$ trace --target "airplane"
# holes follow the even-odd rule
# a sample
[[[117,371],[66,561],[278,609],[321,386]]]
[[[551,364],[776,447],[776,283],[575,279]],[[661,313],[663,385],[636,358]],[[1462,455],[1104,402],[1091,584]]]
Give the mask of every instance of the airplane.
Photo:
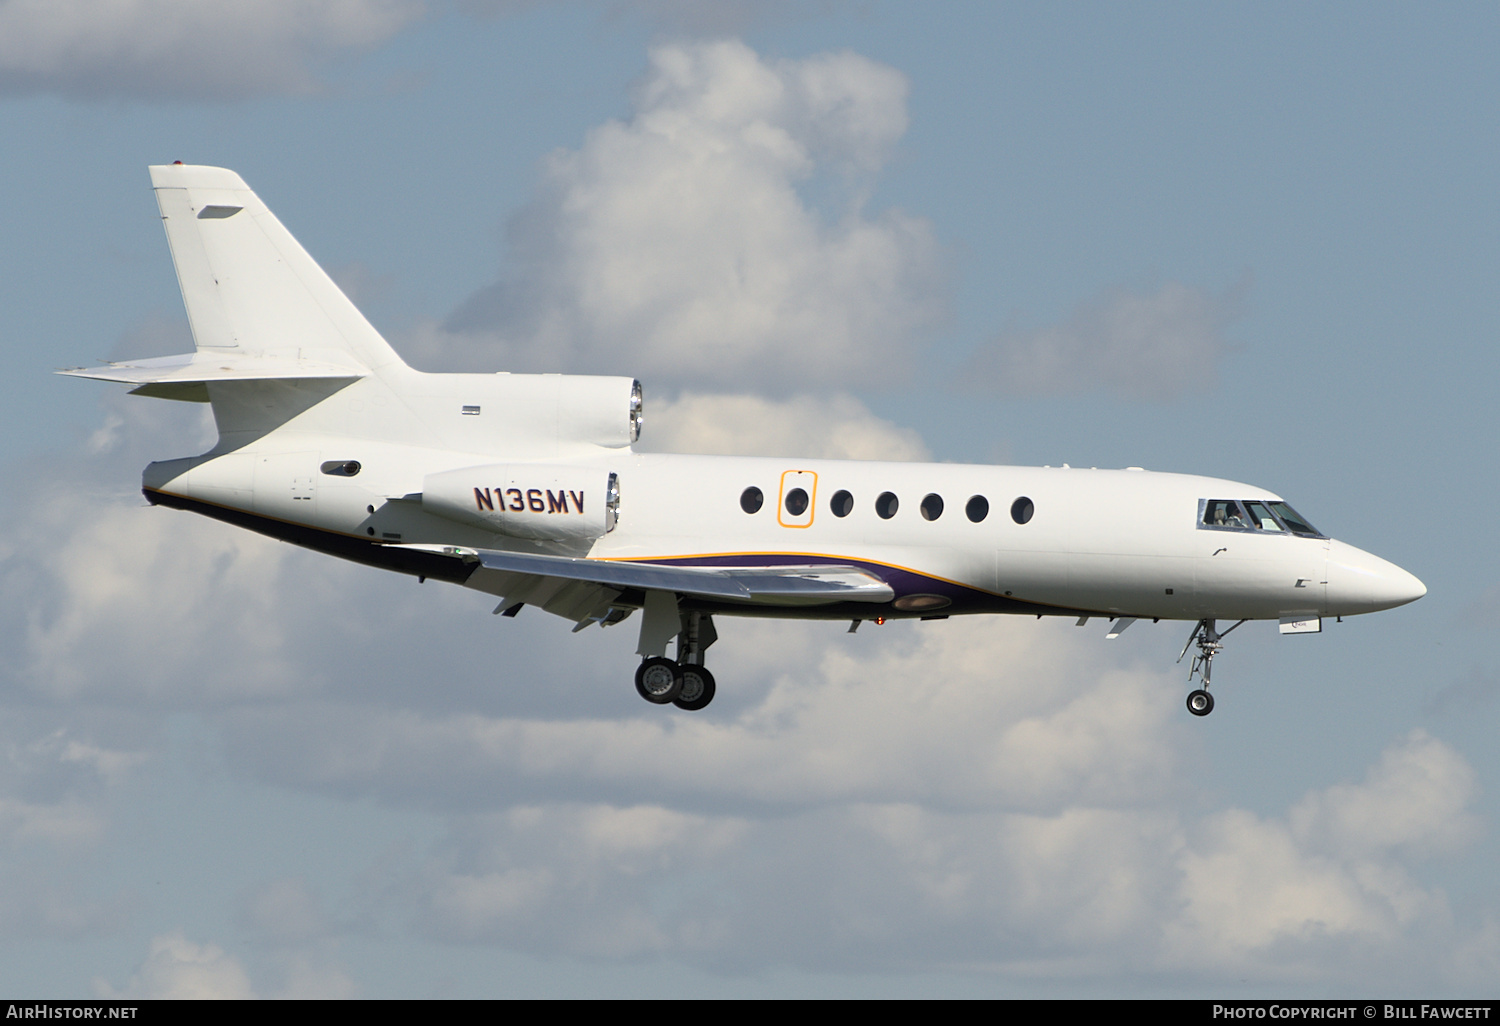
[[[1427,592],[1421,580],[1390,562],[1324,535],[1273,491],[1227,480],[1130,468],[1111,470],[651,454],[634,451],[645,421],[640,382],[625,377],[508,373],[423,373],[408,366],[234,171],[179,163],[149,168],[196,347],[193,353],[60,372],[130,385],[132,394],[211,404],[219,440],[203,455],[149,463],[142,476],[148,502],[200,514],[357,563],[464,586],[496,598],[495,613],[511,618],[529,604],[585,627],[617,625],[639,610],[637,692],[649,702],[701,711],[717,693],[704,653],[717,640],[716,615],[849,621],[851,633],[866,621],[992,613],[1109,620],[1111,639],[1142,618],[1193,623],[1178,663],[1195,644],[1186,708],[1197,717],[1212,712],[1211,669],[1227,634],[1249,620],[1276,620],[1283,634],[1317,633],[1324,618],[1368,613],[1412,602]]]

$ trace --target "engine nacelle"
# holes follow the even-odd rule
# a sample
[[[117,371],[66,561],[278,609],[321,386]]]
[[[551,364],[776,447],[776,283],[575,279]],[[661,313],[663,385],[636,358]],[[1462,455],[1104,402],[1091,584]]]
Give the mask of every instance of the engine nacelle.
[[[434,445],[458,451],[488,453],[517,462],[562,460],[592,454],[596,448],[625,449],[638,440],[643,422],[643,401],[640,383],[630,378],[580,375],[499,373],[495,374],[417,374],[407,403],[425,429],[434,430]]]
[[[582,542],[597,539],[614,528],[618,513],[618,481],[615,473],[573,466],[522,463],[473,466],[426,476],[421,502],[425,512],[513,537],[537,540]]]

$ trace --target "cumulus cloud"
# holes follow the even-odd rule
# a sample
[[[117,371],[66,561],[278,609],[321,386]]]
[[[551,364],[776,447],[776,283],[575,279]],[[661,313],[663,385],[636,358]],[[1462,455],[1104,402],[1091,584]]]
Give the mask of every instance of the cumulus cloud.
[[[720,693],[726,716],[659,717],[649,707],[628,718],[437,715],[405,710],[303,708],[288,723],[282,714],[248,710],[229,725],[231,748],[270,779],[348,793],[386,793],[388,785],[449,808],[588,793],[633,800],[665,796],[690,804],[724,801],[779,807],[838,801],[933,801],[945,805],[1039,808],[1066,796],[1105,806],[1153,792],[1173,777],[1174,748],[1164,742],[1176,690],[1161,673],[1100,667],[1076,647],[1055,645],[1058,624],[972,619],[888,627],[890,638],[846,635],[841,624],[796,625],[721,617],[714,661],[721,662]],[[616,670],[617,692],[632,698],[627,662]],[[1096,686],[1074,690],[1067,682],[1092,675]],[[713,774],[683,773],[683,767],[712,765]],[[274,733],[283,740],[267,750],[264,740]]]
[[[449,836],[378,901],[414,909],[411,928],[435,940],[608,960],[669,956],[711,969],[979,969],[1023,977],[1187,972],[1209,979],[1254,978],[1285,981],[1345,972],[1351,950],[1373,948],[1412,980],[1477,981],[1500,964],[1481,924],[1460,922],[1442,893],[1417,879],[1422,860],[1456,851],[1474,837],[1472,770],[1452,748],[1420,731],[1391,745],[1362,781],[1313,790],[1278,817],[1231,807],[1192,812],[1188,792],[1199,753],[1180,711],[1180,681],[1163,667],[1123,667],[1101,639],[1052,622],[963,620],[870,627],[850,638],[835,627],[725,620],[715,656],[721,696],[704,714],[676,717],[643,708],[617,716],[450,712],[296,703],[239,712],[225,720],[231,765],[275,785],[449,812]],[[628,674],[617,666],[593,707],[628,692]],[[1463,948],[1470,970],[1451,967],[1443,952]]]
[[[280,953],[267,958],[256,974],[263,984],[257,987],[245,962],[214,942],[198,943],[190,939],[186,930],[179,928],[151,939],[147,956],[122,987],[116,988],[105,978],[95,978],[93,988],[99,997],[113,1000],[130,999],[183,1000],[242,1000],[263,997],[282,999],[348,999],[358,996],[356,985],[345,969],[324,954],[305,950]]]
[[[1233,349],[1223,332],[1238,317],[1247,280],[1218,295],[1180,282],[1168,282],[1152,292],[1114,289],[1081,304],[1067,321],[1041,329],[1006,329],[977,352],[965,375],[966,384],[1012,396],[1040,396],[1102,393],[1126,399],[1161,402],[1216,385],[1219,365]]]
[[[102,980],[95,982],[100,997],[111,999],[139,998],[152,999],[210,1000],[214,999],[241,1000],[255,997],[248,974],[238,959],[226,953],[222,947],[213,943],[198,944],[188,939],[181,929],[153,938],[145,961],[122,989],[115,990]]]
[[[915,461],[930,459],[930,453],[918,433],[874,416],[860,400],[843,393],[821,396],[803,395],[777,400],[755,395],[685,393],[674,400],[651,402],[640,449],[647,451],[726,455],[768,455],[810,458]]]
[[[1442,892],[1424,887],[1410,873],[1417,859],[1452,850],[1476,837],[1477,824],[1468,807],[1475,795],[1472,768],[1450,747],[1419,730],[1389,747],[1360,784],[1340,784],[1308,793],[1282,820],[1263,819],[1243,810],[1230,809],[1208,816],[1197,828],[1179,856],[1181,915],[1167,925],[1164,954],[1172,963],[1223,967],[1236,964],[1284,978],[1305,969],[1309,952],[1332,968],[1350,951],[1363,947],[1365,959],[1378,959],[1393,971],[1426,931],[1451,932],[1453,914]],[[1472,951],[1485,945],[1486,927],[1460,944]],[[1500,968],[1500,947],[1489,943],[1487,965]]]
[[[69,489],[36,496],[39,516],[1,569],[0,604],[25,633],[24,660],[17,675],[34,689],[58,696],[158,697],[170,692],[180,699],[201,686],[197,671],[218,647],[230,645],[245,660],[218,680],[224,687],[251,695],[288,678],[288,667],[281,657],[283,624],[276,606],[283,546],[253,534],[226,530],[207,521],[147,508],[116,496]],[[48,525],[71,517],[74,529],[64,548],[44,544]],[[79,659],[80,650],[94,657]]]
[[[341,54],[366,50],[386,41],[422,14],[421,0],[201,0],[0,0],[0,93],[54,92],[85,99],[121,97],[187,100],[221,100],[264,94],[306,93],[319,88],[318,70]]]
[[[132,713],[101,715],[93,710],[54,707],[23,695],[11,680],[0,678],[0,849],[0,935],[12,938],[73,939],[117,932],[138,904],[128,888],[113,883],[108,889],[96,873],[81,880],[71,875],[78,865],[96,865],[104,855],[113,819],[112,807],[139,780],[149,760],[154,725]]]
[[[776,813],[706,811],[651,804],[546,803],[465,817],[411,880],[419,929],[441,941],[525,946],[529,950],[606,959],[670,955],[708,968],[761,969],[790,965],[827,971],[884,968],[944,970],[979,969],[1020,977],[1080,978],[1161,972],[1221,980],[1367,979],[1358,967],[1378,961],[1385,982],[1422,980],[1460,988],[1489,979],[1500,964],[1500,951],[1485,923],[1459,926],[1442,892],[1419,883],[1399,851],[1329,854],[1300,840],[1296,812],[1268,819],[1233,807],[1199,817],[1142,798],[1108,809],[1065,793],[1038,811],[946,808],[932,801],[832,801],[820,793],[800,809]],[[1376,802],[1397,813],[1414,796],[1378,784],[1313,792],[1309,801]],[[1430,738],[1394,744],[1384,760],[1420,757]]]
[[[1476,838],[1479,824],[1467,810],[1477,791],[1473,770],[1454,750],[1419,729],[1412,732],[1405,744],[1389,748],[1361,784],[1342,784],[1309,795],[1292,811],[1291,822],[1301,843],[1345,857],[1362,858],[1395,848],[1414,848],[1420,854],[1454,851]]]
[[[906,79],[898,71],[851,53],[824,54],[800,60],[767,61],[738,41],[659,46],[635,95],[633,116],[596,127],[577,151],[557,151],[547,160],[539,193],[509,227],[510,266],[499,282],[470,298],[442,327],[417,340],[418,355],[430,361],[502,368],[630,373],[655,382],[795,391],[830,383],[889,382],[912,367],[911,357],[943,313],[941,261],[930,223],[893,209],[867,216],[861,201],[867,184],[906,129]],[[818,211],[797,189],[815,177],[841,198],[842,210]]]

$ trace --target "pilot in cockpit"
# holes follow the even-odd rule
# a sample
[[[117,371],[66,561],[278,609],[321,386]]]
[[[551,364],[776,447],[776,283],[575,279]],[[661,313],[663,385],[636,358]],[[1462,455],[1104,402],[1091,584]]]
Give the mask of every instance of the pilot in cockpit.
[[[1248,525],[1242,516],[1237,502],[1230,500],[1218,500],[1211,502],[1205,522],[1214,527],[1245,529]]]

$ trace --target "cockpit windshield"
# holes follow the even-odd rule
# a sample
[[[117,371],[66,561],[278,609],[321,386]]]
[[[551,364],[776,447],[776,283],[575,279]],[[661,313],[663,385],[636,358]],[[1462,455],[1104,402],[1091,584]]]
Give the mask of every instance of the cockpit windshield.
[[[1263,502],[1251,501],[1246,504],[1251,520],[1251,526],[1264,530],[1275,531],[1281,531],[1282,527]]]
[[[1320,533],[1285,502],[1274,502],[1269,505],[1288,530],[1299,535],[1321,537]]]
[[[1200,529],[1257,531],[1292,534],[1307,537],[1324,537],[1306,520],[1283,501],[1217,499],[1200,500],[1201,511],[1198,525]]]

